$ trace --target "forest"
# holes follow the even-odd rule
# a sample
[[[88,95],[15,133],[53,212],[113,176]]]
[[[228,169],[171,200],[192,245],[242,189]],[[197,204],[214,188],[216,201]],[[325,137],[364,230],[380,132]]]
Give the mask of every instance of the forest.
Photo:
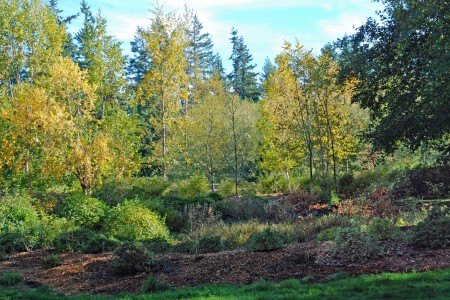
[[[136,28],[129,55],[124,52],[124,44],[108,32],[108,20],[83,0],[73,16],[60,9],[56,0],[0,0],[0,299],[88,299],[98,293],[133,299],[135,293],[155,293],[144,299],[338,299],[342,298],[389,299],[445,299],[449,296],[450,240],[450,2],[435,0],[380,0],[385,8],[350,34],[315,49],[308,49],[299,40],[285,41],[278,54],[258,68],[239,28],[230,28],[228,40],[232,50],[228,57],[221,58],[196,12],[186,4],[183,11],[170,11],[160,2],[153,3],[147,26]],[[82,20],[82,27],[76,32],[70,30],[74,20]]]

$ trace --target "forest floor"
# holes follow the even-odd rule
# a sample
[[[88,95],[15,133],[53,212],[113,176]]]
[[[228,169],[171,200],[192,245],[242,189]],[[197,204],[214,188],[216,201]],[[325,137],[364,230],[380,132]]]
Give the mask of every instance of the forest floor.
[[[327,281],[327,276],[342,272],[347,272],[349,276],[354,277],[363,274],[376,274],[384,272],[401,272],[420,271],[450,268],[450,249],[435,250],[417,249],[411,247],[400,241],[391,241],[384,244],[386,255],[380,258],[361,263],[347,263],[331,258],[328,254],[333,242],[312,242],[290,245],[280,250],[264,252],[229,251],[217,253],[193,255],[179,254],[160,255],[154,273],[157,277],[166,281],[175,287],[186,287],[212,283],[217,284],[247,284],[261,280],[278,281],[293,278],[301,279],[307,276],[313,276],[316,281]],[[110,263],[111,253],[96,254],[66,253],[60,255],[62,265],[54,268],[46,268],[43,259],[51,253],[45,249],[36,251],[16,254],[5,261],[0,262],[0,273],[12,271],[21,273],[25,278],[27,285],[33,287],[41,285],[46,285],[65,294],[94,293],[116,294],[125,292],[130,293],[137,293],[145,274],[141,274],[130,276],[115,276],[110,270]]]

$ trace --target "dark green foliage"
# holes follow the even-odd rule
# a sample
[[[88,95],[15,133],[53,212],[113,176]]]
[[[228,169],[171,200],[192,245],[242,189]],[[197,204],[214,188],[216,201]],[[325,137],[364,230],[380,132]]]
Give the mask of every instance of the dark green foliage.
[[[213,203],[212,206],[215,211],[220,214],[223,220],[236,221],[245,221],[255,219],[262,220],[266,219],[267,215],[266,207],[266,203],[257,199],[247,199],[241,198],[237,199],[233,198],[231,199],[227,199]]]
[[[447,166],[438,166],[440,167],[424,168],[420,168],[409,170],[401,180],[398,180],[393,189],[392,193],[397,198],[413,197],[427,199],[433,199],[450,197],[450,168]]]
[[[395,223],[392,219],[388,218],[375,218],[371,220],[369,225],[367,229],[368,233],[374,237],[378,240],[383,240],[390,239],[396,237],[399,232],[398,228],[396,227]]]
[[[8,232],[1,235],[0,236],[0,252],[6,253],[7,254],[26,251],[26,249],[22,241],[21,242],[22,236],[19,232]]]
[[[207,235],[209,236],[204,236],[199,239],[198,242],[198,252],[201,253],[211,253],[220,252],[226,249],[223,242],[220,236],[212,235]]]
[[[116,248],[119,243],[119,241],[113,238],[97,232],[87,229],[80,229],[76,230],[62,233],[56,237],[53,243],[56,252],[74,252],[95,253],[99,253],[112,250]]]
[[[154,253],[167,253],[171,251],[173,247],[166,239],[162,238],[155,238],[153,239],[147,240],[143,240],[142,243],[147,250]]]
[[[104,181],[102,186],[95,194],[96,197],[111,205],[116,205],[122,202],[126,199],[134,199],[136,198],[144,200],[153,199],[161,196],[166,189],[170,186],[170,183],[162,177],[136,177],[138,178],[120,179],[116,179],[112,178]]]
[[[95,198],[88,197],[83,194],[78,194],[66,198],[63,202],[59,203],[55,210],[59,216],[67,218],[69,220],[73,221],[76,225],[90,228],[94,228],[99,225],[106,213],[108,209],[107,205],[103,202]]]
[[[173,252],[176,253],[180,253],[191,254],[195,253],[196,246],[197,246],[195,242],[190,240],[186,240],[186,241],[181,242],[173,246]]]
[[[363,262],[372,259],[378,258],[382,253],[382,248],[378,246],[376,240],[371,236],[367,233],[353,228],[344,228],[340,230],[336,239],[336,243],[333,252],[333,256],[348,262]]]
[[[341,76],[345,78],[350,76],[359,79],[353,99],[370,110],[374,125],[369,128],[369,136],[375,147],[393,151],[402,142],[414,149],[426,142],[441,139],[450,132],[450,102],[448,97],[450,90],[448,79],[450,39],[446,38],[450,31],[450,2],[446,1],[392,0],[382,1],[385,7],[384,11],[380,12],[382,23],[371,18],[351,36],[345,37],[338,42],[341,49],[340,60],[342,67]],[[448,145],[448,140],[444,144]]]
[[[233,48],[230,58],[233,68],[232,72],[228,75],[228,79],[232,88],[233,88],[234,93],[238,94],[241,99],[248,99],[254,101],[258,101],[260,96],[260,89],[257,83],[257,74],[253,71],[256,66],[251,64],[253,59],[242,36],[238,37],[238,31],[233,28],[231,34],[231,38],[230,38]]]
[[[261,232],[254,233],[251,237],[248,245],[247,246],[247,251],[270,251],[280,249],[284,247],[284,240],[282,235],[276,231],[274,231],[268,228]]]
[[[23,276],[20,274],[16,272],[4,272],[0,277],[0,286],[3,286],[8,287],[20,285],[24,280]]]
[[[442,207],[433,207],[424,221],[418,224],[414,230],[413,236],[411,240],[411,244],[417,247],[429,248],[433,249],[446,248],[450,248],[450,209],[446,206]]]
[[[43,262],[45,266],[45,267],[49,268],[53,268],[61,265],[61,261],[59,255],[55,254],[52,254],[45,257],[44,256]]]
[[[328,228],[322,231],[318,234],[317,235],[316,240],[319,241],[331,241],[335,240],[339,233],[340,227],[330,227],[332,228]]]
[[[172,289],[172,288],[170,284],[164,281],[159,279],[153,275],[149,275],[143,282],[140,289],[141,293],[155,293],[165,291]]]
[[[112,270],[115,274],[122,275],[132,275],[140,272],[144,272],[149,271],[154,264],[154,257],[142,244],[130,243],[125,243],[117,248],[114,252],[114,255],[111,262],[111,266]]]

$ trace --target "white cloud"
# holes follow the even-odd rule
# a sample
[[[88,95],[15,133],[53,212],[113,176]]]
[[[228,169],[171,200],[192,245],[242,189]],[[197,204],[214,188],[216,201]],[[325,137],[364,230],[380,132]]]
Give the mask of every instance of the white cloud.
[[[324,33],[328,36],[342,36],[345,34],[351,34],[355,31],[354,27],[358,27],[364,23],[366,18],[355,14],[347,13],[343,13],[333,20],[321,20],[319,23],[320,27]]]

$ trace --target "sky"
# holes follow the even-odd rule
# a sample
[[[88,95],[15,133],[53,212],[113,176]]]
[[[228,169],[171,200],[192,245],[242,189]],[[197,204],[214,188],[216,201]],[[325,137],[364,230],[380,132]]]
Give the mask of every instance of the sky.
[[[293,42],[297,39],[308,49],[313,49],[317,54],[325,44],[343,36],[354,32],[354,26],[358,27],[363,24],[368,17],[375,17],[375,12],[382,9],[381,3],[368,0],[185,0],[160,0],[166,11],[175,11],[183,12],[185,4],[194,10],[204,26],[204,31],[209,32],[215,45],[214,50],[221,55],[225,67],[229,70],[230,63],[228,59],[231,54],[230,33],[233,26],[242,35],[257,66],[257,71],[260,71],[267,56],[272,60],[280,51],[285,40]],[[157,0],[86,0],[94,13],[100,10],[102,15],[107,18],[109,34],[113,35],[123,43],[122,47],[125,54],[130,54],[130,44],[138,26],[146,27],[150,24],[151,10]],[[67,0],[59,0],[58,5],[63,11],[63,16],[78,13],[81,1]],[[80,17],[69,25],[69,32],[76,32],[82,24],[82,18]]]

